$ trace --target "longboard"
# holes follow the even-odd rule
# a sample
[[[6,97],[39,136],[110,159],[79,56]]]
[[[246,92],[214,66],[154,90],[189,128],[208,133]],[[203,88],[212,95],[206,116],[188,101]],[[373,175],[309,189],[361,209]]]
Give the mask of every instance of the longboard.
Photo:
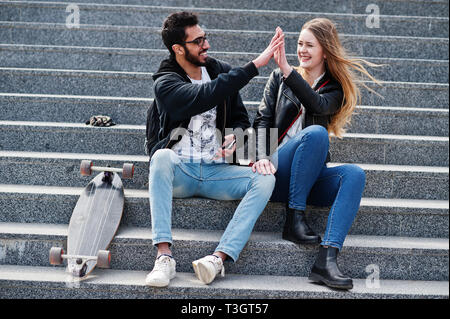
[[[82,192],[73,211],[68,228],[67,253],[66,255],[61,247],[51,247],[49,260],[52,265],[62,264],[65,258],[67,262],[67,272],[71,273],[74,277],[83,278],[90,274],[95,267],[109,268],[111,260],[111,254],[107,249],[116,233],[123,213],[124,205],[124,187],[118,172],[122,173],[123,178],[132,178],[134,171],[134,165],[125,163],[123,168],[97,167],[93,166],[91,161],[82,161],[80,170],[82,175],[87,176],[91,175],[93,171],[101,171],[94,179],[89,182]]]

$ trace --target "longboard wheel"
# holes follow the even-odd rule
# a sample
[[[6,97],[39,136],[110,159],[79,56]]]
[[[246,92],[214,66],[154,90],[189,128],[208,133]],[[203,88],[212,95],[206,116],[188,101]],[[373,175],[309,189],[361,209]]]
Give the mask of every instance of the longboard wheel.
[[[62,264],[63,260],[62,256],[64,253],[63,249],[59,247],[53,247],[50,249],[49,260],[51,265],[58,265]]]
[[[100,250],[98,251],[97,260],[97,266],[100,268],[110,268],[111,256],[110,251],[104,250]]]
[[[80,172],[82,176],[89,176],[93,173],[92,172],[91,168],[93,164],[92,161],[86,160],[82,160],[80,167]]]
[[[124,165],[123,163],[123,168],[122,177],[125,179],[129,179],[133,178],[134,172],[134,165],[129,163],[125,163]]]

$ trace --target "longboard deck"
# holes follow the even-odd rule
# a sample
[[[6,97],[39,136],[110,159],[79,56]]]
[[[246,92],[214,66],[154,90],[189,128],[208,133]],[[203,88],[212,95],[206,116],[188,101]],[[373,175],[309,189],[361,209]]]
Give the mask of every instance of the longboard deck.
[[[122,182],[118,174],[113,174],[112,178],[110,183],[102,181],[104,177],[103,171],[95,177],[84,189],[75,207],[69,224],[67,248],[67,254],[72,255],[97,256],[98,251],[107,249],[117,230],[122,216],[124,205],[124,192]],[[80,274],[81,269],[74,259],[68,259],[67,271],[73,274]],[[87,261],[85,270],[81,273],[80,277],[86,276],[95,268],[96,260],[91,261]]]

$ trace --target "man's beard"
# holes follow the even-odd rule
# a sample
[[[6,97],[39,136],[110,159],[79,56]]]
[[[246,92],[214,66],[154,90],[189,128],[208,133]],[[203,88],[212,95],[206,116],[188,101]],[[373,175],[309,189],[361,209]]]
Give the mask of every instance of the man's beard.
[[[187,48],[185,46],[185,53],[186,51],[185,58],[186,60],[194,65],[201,67],[201,66],[205,66],[208,64],[209,58],[208,56],[205,60],[205,62],[201,62],[199,61],[199,57],[197,57],[191,54]],[[201,52],[200,53],[200,54],[206,52],[206,50],[205,50]]]

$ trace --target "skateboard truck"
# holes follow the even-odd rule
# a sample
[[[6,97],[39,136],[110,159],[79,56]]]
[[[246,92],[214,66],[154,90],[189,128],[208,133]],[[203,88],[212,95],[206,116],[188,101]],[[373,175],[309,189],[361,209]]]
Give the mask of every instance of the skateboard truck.
[[[122,168],[104,167],[93,166],[93,162],[89,160],[82,160],[80,167],[80,171],[81,175],[86,176],[90,176],[94,171],[101,172],[105,172],[105,176],[107,177],[111,177],[111,173],[121,173],[123,178],[126,179],[130,179],[133,177],[134,173],[134,164],[124,163]]]
[[[71,273],[75,276],[84,277],[87,267],[87,261],[95,261],[99,268],[109,268],[111,261],[111,255],[110,251],[104,250],[99,250],[97,256],[93,256],[73,255],[64,254],[64,250],[59,247],[51,247],[49,257],[50,264],[54,265],[58,265],[62,264],[64,259],[66,259],[69,261],[75,261],[70,270]]]

